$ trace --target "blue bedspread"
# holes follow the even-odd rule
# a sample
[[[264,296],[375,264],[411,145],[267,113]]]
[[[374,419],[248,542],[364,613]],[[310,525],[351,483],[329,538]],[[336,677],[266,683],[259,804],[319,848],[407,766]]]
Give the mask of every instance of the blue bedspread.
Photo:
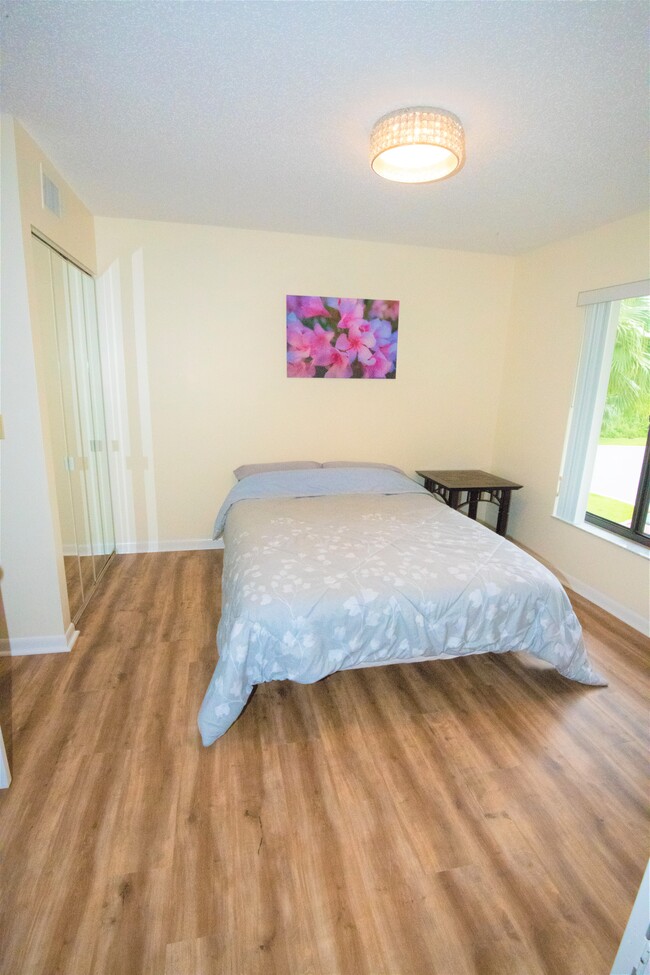
[[[385,662],[477,653],[526,650],[553,664],[565,677],[588,684],[606,683],[592,668],[583,645],[580,625],[558,580],[542,565],[503,538],[438,502],[414,481],[393,471],[368,469],[323,469],[254,475],[241,481],[229,494],[215,522],[215,536],[224,533],[223,611],[218,630],[219,660],[199,713],[199,727],[206,746],[225,733],[241,712],[255,684],[283,678],[310,684],[337,670]]]
[[[332,468],[324,469],[273,472],[253,475],[242,480],[229,492],[218,513],[213,530],[213,540],[222,535],[228,512],[235,503],[242,500],[313,497],[348,494],[395,494],[416,493],[428,495],[424,487],[402,474],[391,470],[367,468]]]

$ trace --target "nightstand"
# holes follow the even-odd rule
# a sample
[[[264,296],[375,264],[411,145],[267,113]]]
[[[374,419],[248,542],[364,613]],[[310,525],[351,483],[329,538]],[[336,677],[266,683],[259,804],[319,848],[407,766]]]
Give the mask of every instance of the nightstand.
[[[482,500],[494,503],[499,507],[496,533],[505,537],[512,490],[519,490],[523,486],[480,470],[424,470],[415,472],[424,479],[424,487],[430,492],[439,496],[449,506],[457,510],[467,505],[469,517],[476,520],[478,502]]]

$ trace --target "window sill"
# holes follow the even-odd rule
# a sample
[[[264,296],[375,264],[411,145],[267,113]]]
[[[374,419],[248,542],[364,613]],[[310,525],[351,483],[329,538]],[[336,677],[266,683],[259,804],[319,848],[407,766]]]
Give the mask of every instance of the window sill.
[[[597,527],[586,522],[573,522],[554,514],[553,517],[565,524],[595,536],[638,555],[647,560],[650,560],[650,548],[644,546],[624,537]]]

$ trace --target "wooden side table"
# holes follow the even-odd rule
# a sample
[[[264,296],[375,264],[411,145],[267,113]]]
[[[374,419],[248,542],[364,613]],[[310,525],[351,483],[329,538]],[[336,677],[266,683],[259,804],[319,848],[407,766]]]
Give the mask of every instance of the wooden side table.
[[[519,489],[523,486],[480,470],[425,470],[415,472],[424,479],[424,486],[428,491],[441,497],[447,505],[457,510],[467,506],[469,517],[476,520],[478,502],[482,500],[494,503],[499,507],[496,533],[504,537],[506,533],[511,493]]]

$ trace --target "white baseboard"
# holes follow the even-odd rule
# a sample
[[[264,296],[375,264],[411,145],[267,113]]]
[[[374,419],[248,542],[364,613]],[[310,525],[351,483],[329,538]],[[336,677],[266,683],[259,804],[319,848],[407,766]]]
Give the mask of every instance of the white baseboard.
[[[133,554],[167,552],[224,549],[223,539],[215,540],[204,538],[198,539],[181,539],[161,540],[154,542],[116,542],[116,554]]]
[[[563,578],[569,588],[640,632],[646,636],[650,636],[650,620],[642,615],[634,612],[627,607],[619,603],[606,594],[592,587],[575,577],[562,573]]]
[[[80,634],[71,622],[65,634],[55,635],[13,638],[13,637],[0,639],[0,656],[15,656],[70,652]]]
[[[646,636],[650,636],[650,619],[629,609],[601,591],[589,585],[578,578],[566,573],[533,550],[509,536],[508,539],[536,559],[545,566],[558,578],[562,585],[567,587],[618,619],[634,628]]]

